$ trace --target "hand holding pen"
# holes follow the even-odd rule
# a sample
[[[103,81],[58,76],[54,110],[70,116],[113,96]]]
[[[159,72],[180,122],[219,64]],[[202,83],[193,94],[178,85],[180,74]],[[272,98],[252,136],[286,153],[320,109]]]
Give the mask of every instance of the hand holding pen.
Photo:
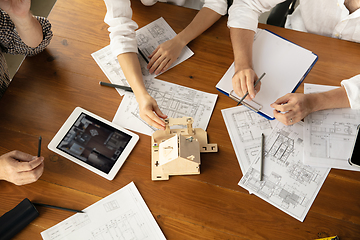
[[[260,91],[261,81],[254,89],[254,83],[257,78],[256,74],[253,69],[249,68],[246,69],[238,70],[237,69],[232,78],[232,83],[233,89],[237,96],[240,98],[246,94],[247,93],[248,93],[247,98],[249,100],[254,98],[256,94],[256,92]]]
[[[39,156],[35,156],[16,150],[15,150],[0,156],[0,180],[5,180],[12,183],[16,185],[21,185],[28,184],[34,182],[38,180],[42,174],[44,169],[44,158]],[[39,147],[41,143],[41,139],[39,139]],[[40,151],[38,147],[38,155],[40,155]]]
[[[254,86],[254,90],[255,88],[266,74],[267,73],[263,73],[258,79],[255,83]],[[248,96],[249,92],[248,90],[244,95],[239,101],[237,105],[238,105]],[[254,98],[253,96],[252,98]]]

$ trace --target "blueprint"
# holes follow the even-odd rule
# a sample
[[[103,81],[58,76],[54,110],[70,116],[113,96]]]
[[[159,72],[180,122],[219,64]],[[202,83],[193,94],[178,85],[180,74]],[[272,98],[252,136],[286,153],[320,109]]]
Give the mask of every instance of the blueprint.
[[[194,119],[193,128],[201,128],[206,130],[217,99],[218,94],[212,94],[189,88],[157,79],[145,80],[145,86],[148,92],[156,101],[162,112],[170,118],[180,118],[184,116],[191,117]],[[114,117],[113,122],[125,128],[151,136],[153,132],[157,130],[156,128],[152,127],[140,118],[138,105],[135,98],[134,94],[130,93],[126,93],[122,100],[120,105]]]
[[[166,239],[160,229],[133,182],[83,210],[84,213],[77,213],[56,225],[42,232],[41,235],[44,240],[59,240],[63,239],[70,240],[106,240],[110,239],[117,240],[141,240]]]
[[[144,81],[145,80],[151,79],[159,75],[150,74],[147,68],[147,64],[146,60],[150,60],[147,57],[155,50],[158,45],[166,41],[171,39],[177,35],[162,17],[153,22],[141,28],[136,31],[136,37],[138,45],[139,52],[138,57]],[[109,45],[91,54],[93,58],[102,70],[111,83],[120,85],[125,86],[129,86],[129,83],[127,81],[118,61],[117,56],[113,56],[110,45]],[[179,64],[189,58],[194,54],[187,46],[185,46],[177,60],[169,67],[169,69]],[[117,89],[117,90],[122,97],[125,93],[125,90]]]
[[[239,163],[242,172],[245,173],[249,168],[251,164],[255,159],[261,150],[261,134],[264,133],[265,137],[269,135],[274,128],[278,121],[276,120],[269,120],[265,118],[253,111],[248,109],[244,106],[239,106],[235,107],[221,110],[223,117]]]
[[[303,155],[303,123],[299,122],[291,126],[286,126],[279,122],[269,135],[265,137],[265,155],[263,163],[263,181],[259,181],[260,167],[260,156],[258,155],[247,171],[240,180],[239,185],[298,220],[303,221],[318,193],[331,168],[322,168],[309,166],[302,163]]]
[[[349,108],[344,108],[340,109],[331,109],[310,113],[305,119],[305,128],[304,132],[305,140],[305,146],[304,163],[314,166],[322,166],[349,170],[360,171],[360,167],[352,166],[348,163],[348,159],[351,155],[357,129],[357,127],[360,123],[360,110],[353,110]],[[310,84],[305,84],[304,91],[306,93],[312,93],[334,89],[334,87]]]

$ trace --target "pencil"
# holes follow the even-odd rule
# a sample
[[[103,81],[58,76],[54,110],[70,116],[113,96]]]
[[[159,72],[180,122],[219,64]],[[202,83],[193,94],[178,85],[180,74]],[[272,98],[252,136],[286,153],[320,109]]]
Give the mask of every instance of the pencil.
[[[125,86],[114,84],[109,83],[100,81],[99,84],[103,86],[105,86],[117,88],[122,89],[126,91],[133,92],[131,87]]]
[[[260,164],[260,181],[264,180],[263,179],[263,168],[264,162],[263,164],[264,158],[264,135],[262,132],[261,137],[261,149]]]
[[[46,204],[38,203],[31,202],[34,204],[32,205],[47,207],[57,209],[69,211],[73,212],[82,213],[84,212],[80,210],[76,210],[68,208],[60,207]]]
[[[138,51],[142,57],[143,57],[147,64],[148,62],[149,64],[148,58],[147,60],[147,56],[146,58],[145,56],[138,47]]]
[[[263,73],[257,81],[255,82],[254,87],[255,88],[260,81],[266,74],[267,73]],[[249,92],[247,90],[247,92],[240,100],[237,105],[237,106],[248,96]]]
[[[39,136],[38,147],[38,152],[37,156],[40,157],[41,153],[41,144],[42,138],[43,137]]]

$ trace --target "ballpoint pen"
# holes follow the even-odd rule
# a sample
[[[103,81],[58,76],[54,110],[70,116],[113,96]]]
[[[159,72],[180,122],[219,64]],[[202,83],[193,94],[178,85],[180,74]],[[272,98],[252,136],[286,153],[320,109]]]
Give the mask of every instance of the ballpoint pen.
[[[38,152],[37,156],[40,157],[41,153],[41,144],[42,138],[43,137],[39,136],[38,147]]]
[[[35,203],[33,202],[31,203],[35,206],[40,206],[52,208],[57,209],[69,211],[73,212],[82,213],[84,212],[80,210],[78,210],[67,208],[61,207],[45,204],[39,203]]]
[[[131,88],[132,87],[125,86],[114,84],[109,83],[100,81],[99,84],[103,86],[106,86],[116,88],[122,89],[126,91],[133,92]]]
[[[260,164],[260,181],[264,180],[263,179],[263,168],[264,162],[263,164],[264,158],[264,137],[265,137],[263,133],[261,135],[261,149]]]
[[[257,81],[255,82],[254,87],[255,88],[260,81],[266,74],[267,73],[263,73]],[[237,105],[238,105],[248,96],[249,92],[247,91],[245,95],[241,98]]]
[[[149,61],[146,56],[142,53],[142,52],[138,47],[138,50],[139,54],[143,57],[147,64],[148,62],[149,64]]]

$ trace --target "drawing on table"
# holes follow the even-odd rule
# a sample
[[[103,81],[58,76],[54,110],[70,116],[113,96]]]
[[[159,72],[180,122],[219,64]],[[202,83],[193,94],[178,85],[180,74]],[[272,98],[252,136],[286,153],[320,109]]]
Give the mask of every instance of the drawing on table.
[[[249,167],[261,150],[261,134],[264,133],[265,137],[272,131],[277,122],[276,120],[269,120],[261,116],[255,112],[243,106],[234,107],[222,110],[223,117],[235,151],[241,169],[244,174],[247,171]]]
[[[103,205],[106,212],[109,212],[117,209],[121,207],[120,206],[117,200],[112,200],[114,201],[111,201],[107,203],[106,203]]]
[[[149,80],[153,78],[158,75],[150,74],[147,68],[147,61],[143,58],[145,57],[149,60],[147,57],[156,49],[158,45],[176,36],[176,34],[173,30],[163,18],[160,18],[141,28],[136,31],[136,36],[138,47],[144,57],[142,57],[139,53],[138,57],[144,81]],[[125,86],[129,86],[122,69],[119,64],[117,57],[113,55],[110,45],[109,45],[91,54],[93,58],[99,66],[111,83]],[[189,58],[194,54],[186,45],[180,54],[178,58],[169,68],[169,69],[179,64]],[[125,93],[125,90],[117,89],[117,90],[122,97]]]
[[[102,226],[91,231],[92,238],[88,240],[109,240],[107,239],[125,240],[129,239],[136,240],[146,239],[149,237],[144,224],[137,217],[136,213],[130,211],[118,217],[111,220]]]
[[[184,116],[192,117],[194,120],[193,128],[199,128],[206,129],[217,99],[217,94],[212,94],[200,91],[175,84],[156,79],[154,79],[145,81],[146,88],[150,95],[156,100],[158,105],[162,112],[170,118],[180,118]],[[129,93],[125,95],[114,117],[113,122],[127,128],[145,134],[150,135],[157,129],[151,127],[142,120],[139,114],[139,108],[134,95]]]
[[[313,202],[328,174],[331,168],[318,168],[302,164],[303,154],[303,124],[300,122],[291,126],[286,126],[279,122],[271,133],[266,138],[264,164],[263,181],[259,181],[259,176],[260,156],[257,156],[255,160],[252,164],[249,169],[240,180],[239,185],[288,214],[301,221],[303,221]]]
[[[347,161],[351,154],[357,128],[357,127],[360,122],[360,110],[355,110],[348,108],[344,108],[342,109],[331,109],[319,111],[309,114],[305,119],[305,146],[304,163],[316,166],[328,167],[352,170],[360,170],[357,168],[350,165]],[[318,92],[335,88],[334,87],[310,84],[306,84],[304,90],[307,93]]]
[[[133,182],[104,198],[83,210],[84,213],[78,213],[70,217],[50,228],[42,232],[41,235],[44,240],[63,240],[61,239],[74,240],[82,239],[91,240],[103,240],[112,239],[125,240],[130,239],[135,240],[166,239],[147,206]]]

